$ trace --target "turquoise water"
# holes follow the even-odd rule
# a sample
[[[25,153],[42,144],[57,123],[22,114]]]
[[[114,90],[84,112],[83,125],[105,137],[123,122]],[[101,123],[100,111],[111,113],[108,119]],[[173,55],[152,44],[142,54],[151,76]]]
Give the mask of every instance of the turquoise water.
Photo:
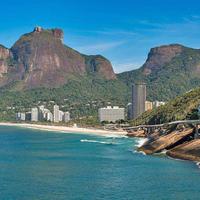
[[[64,134],[31,130],[9,127],[0,127],[0,200],[143,200],[168,200],[172,199],[177,200],[193,200],[200,199],[200,170],[193,162],[180,161],[169,159],[165,157],[146,156],[135,152],[136,139],[120,138],[116,138],[113,142],[111,138],[106,138],[95,136],[73,134]]]

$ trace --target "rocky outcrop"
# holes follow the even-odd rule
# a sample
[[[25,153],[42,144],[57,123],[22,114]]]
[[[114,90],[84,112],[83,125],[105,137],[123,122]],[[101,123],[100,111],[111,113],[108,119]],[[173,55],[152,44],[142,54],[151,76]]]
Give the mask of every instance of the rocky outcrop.
[[[10,54],[9,50],[5,47],[1,45],[0,46],[0,59],[7,59],[8,58]]]
[[[145,131],[143,130],[140,130],[136,131],[132,131],[128,133],[127,134],[128,137],[138,137],[145,138],[146,136]]]
[[[115,79],[116,77],[115,73],[114,72],[111,64],[109,60],[108,60],[102,56],[98,55],[94,56],[85,56],[86,65],[88,72],[94,74],[98,74],[109,80],[110,79]]]
[[[6,48],[4,46],[0,45],[0,77],[3,77],[4,74],[7,74],[8,70],[8,62],[7,58],[8,59],[10,55],[10,51]]]
[[[162,136],[155,140],[149,142],[144,145],[137,150],[142,151],[146,153],[147,154],[159,153],[160,152],[163,150],[168,149],[170,149],[178,145],[183,143],[184,142],[192,139],[193,133],[194,132],[193,129],[190,128],[183,131],[174,131],[166,135]]]
[[[108,80],[117,78],[116,77],[111,64],[108,60],[101,56],[87,56],[82,54],[71,48],[64,45],[63,40],[64,34],[62,30],[57,28],[49,30],[45,30],[40,27],[36,27],[33,32],[23,35],[13,46],[10,50],[7,49],[0,46],[0,75],[4,73],[12,73],[13,80],[17,80],[21,82],[20,84],[26,88],[47,87],[57,87],[62,85],[66,83],[70,80],[75,76],[85,76],[89,73],[93,75],[97,75]],[[14,64],[11,70],[8,66],[6,60],[10,58],[11,56]]]
[[[171,157],[186,160],[196,161],[200,162],[200,139],[196,139],[191,141],[180,145],[172,149],[167,152],[167,155]]]
[[[147,60],[143,66],[143,73],[146,75],[153,73],[151,72],[157,70],[162,67],[166,64],[170,62],[174,57],[178,55],[182,52],[184,47],[178,44],[173,44],[171,45],[167,45],[159,47],[153,48],[151,49],[149,54]]]
[[[85,71],[84,58],[77,52],[69,48],[67,48],[62,44],[61,37],[57,30],[43,30],[39,31],[35,31],[29,34],[22,36],[15,44],[11,49],[15,60],[17,61],[18,68],[21,74],[21,77],[25,84],[28,88],[32,88],[40,86],[44,86],[51,87],[62,85],[67,81],[68,76],[74,74],[83,75]]]

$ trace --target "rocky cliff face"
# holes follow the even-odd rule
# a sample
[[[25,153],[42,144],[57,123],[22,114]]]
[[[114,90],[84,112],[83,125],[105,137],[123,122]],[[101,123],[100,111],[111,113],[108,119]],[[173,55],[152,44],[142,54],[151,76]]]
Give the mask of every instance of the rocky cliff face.
[[[85,57],[86,65],[87,70],[89,73],[98,74],[104,77],[109,80],[110,79],[115,79],[116,77],[115,73],[114,72],[111,64],[110,61],[103,57],[103,56],[98,55],[96,56],[87,56]]]
[[[189,142],[184,143],[168,151],[166,154],[171,157],[180,159],[193,161],[198,162],[200,162],[200,139],[196,139]]]
[[[89,56],[83,55],[76,51],[62,44],[63,36],[63,30],[57,29],[45,30],[39,27],[36,27],[33,32],[24,35],[15,43],[13,47],[9,50],[5,48],[0,48],[0,75],[4,73],[9,73],[10,71],[7,60],[11,57],[14,62],[14,66],[11,71],[15,80],[20,80],[23,84],[25,88],[48,87],[56,87],[64,84],[74,76],[85,76],[88,72],[97,74],[103,78],[108,79],[116,79],[115,75],[111,65],[109,61],[101,56]],[[90,62],[88,62],[88,57],[90,58]]]
[[[8,59],[10,55],[10,51],[6,48],[5,47],[0,45],[0,77],[3,77],[4,74],[7,74],[8,68],[7,59]]]
[[[192,129],[187,129],[183,131],[177,131],[177,130],[170,133],[166,135],[158,137],[156,140],[150,141],[146,143],[142,146],[137,149],[140,151],[142,151],[146,153],[147,154],[159,153],[160,152],[163,150],[165,150],[173,148],[173,147],[178,145],[186,141],[192,136],[193,136],[193,129],[191,128]]]
[[[183,46],[176,44],[171,44],[173,45],[169,45],[153,48],[151,49],[149,54],[147,60],[143,66],[143,71],[144,75],[148,75],[152,73],[152,71],[158,70],[158,69],[162,67],[166,64],[170,62],[171,60],[182,52],[184,48]]]

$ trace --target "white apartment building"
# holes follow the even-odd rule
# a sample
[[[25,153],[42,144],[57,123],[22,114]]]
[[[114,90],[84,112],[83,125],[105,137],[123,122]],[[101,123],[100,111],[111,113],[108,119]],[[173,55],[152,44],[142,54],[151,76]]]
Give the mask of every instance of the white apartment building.
[[[110,107],[112,106],[108,106],[105,108],[101,108],[98,110],[99,118],[100,122],[105,121],[112,122],[116,122],[118,120],[124,120],[125,118],[125,109],[123,108],[119,108],[118,106]]]
[[[54,105],[53,110],[53,116],[54,122],[58,123],[59,121],[59,106],[58,105]]]
[[[18,120],[25,121],[26,119],[26,114],[24,113],[20,113],[20,112],[16,114],[16,120]]]
[[[70,113],[68,112],[64,112],[63,121],[65,122],[69,122],[70,120]]]
[[[31,111],[31,121],[33,122],[37,122],[38,120],[38,115],[39,117],[38,113],[39,115],[38,108],[32,108]]]
[[[63,111],[59,110],[59,122],[62,122],[63,121],[64,113]]]
[[[46,120],[52,122],[53,122],[53,115],[50,111],[48,112],[47,112],[46,116]]]

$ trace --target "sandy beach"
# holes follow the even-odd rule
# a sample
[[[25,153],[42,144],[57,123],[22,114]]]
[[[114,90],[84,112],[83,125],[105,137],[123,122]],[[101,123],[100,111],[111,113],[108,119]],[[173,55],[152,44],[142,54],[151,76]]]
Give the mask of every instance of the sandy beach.
[[[0,126],[13,126],[17,127],[33,129],[49,131],[55,132],[66,133],[86,134],[97,135],[108,137],[121,137],[126,136],[127,132],[125,131],[112,131],[97,129],[88,128],[70,127],[63,126],[45,125],[32,124],[24,123],[10,123],[6,122],[4,123],[0,123]]]

